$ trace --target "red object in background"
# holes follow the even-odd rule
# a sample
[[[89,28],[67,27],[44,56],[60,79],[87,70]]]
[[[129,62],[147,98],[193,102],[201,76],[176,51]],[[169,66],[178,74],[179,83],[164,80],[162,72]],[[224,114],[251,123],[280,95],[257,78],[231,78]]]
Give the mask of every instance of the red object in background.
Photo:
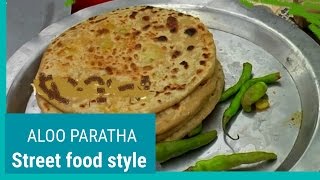
[[[87,7],[88,7],[98,4],[105,2],[112,1],[110,0],[75,0],[75,2],[72,6],[72,8],[71,12],[74,13],[78,11]]]

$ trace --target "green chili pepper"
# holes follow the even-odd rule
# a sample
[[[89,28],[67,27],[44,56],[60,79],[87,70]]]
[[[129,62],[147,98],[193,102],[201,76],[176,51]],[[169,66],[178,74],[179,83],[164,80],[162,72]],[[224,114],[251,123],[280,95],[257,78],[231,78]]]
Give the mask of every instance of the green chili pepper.
[[[257,82],[249,88],[247,90],[244,94],[241,100],[241,104],[244,111],[247,112],[251,112],[252,110],[252,104],[253,104],[263,97],[267,91],[267,85],[263,82]]]
[[[202,123],[199,125],[190,132],[189,132],[187,136],[190,137],[192,137],[198,135],[200,133],[201,133],[203,126],[202,128]]]
[[[193,166],[187,169],[187,171],[225,171],[241,165],[244,164],[259,163],[257,162],[273,160],[277,159],[277,155],[273,153],[264,152],[256,151],[258,152],[238,153],[237,153],[229,155],[219,155],[207,160],[203,160],[199,161]]]
[[[201,134],[200,134],[191,138],[187,139],[172,141],[158,143],[156,146],[156,157],[158,162],[163,162],[175,157],[177,157],[192,150],[196,149],[205,145],[213,141],[217,136],[217,131],[214,130],[209,132]]]
[[[235,140],[239,139],[239,135],[237,135],[237,138],[234,138],[229,135],[226,131],[226,128],[228,123],[233,116],[236,115],[236,114],[240,108],[241,104],[241,100],[244,94],[247,90],[250,87],[254,84],[258,82],[263,82],[267,84],[276,82],[277,80],[281,78],[280,73],[278,72],[276,73],[270,74],[262,77],[256,78],[249,80],[241,86],[240,90],[239,91],[231,102],[229,106],[225,111],[223,115],[222,124],[224,133],[230,138],[234,140]]]
[[[249,63],[247,62],[243,64],[243,68],[242,73],[237,83],[222,93],[220,100],[220,102],[222,102],[226,100],[233,95],[236,94],[241,87],[247,80],[251,79],[252,75],[252,65]]]

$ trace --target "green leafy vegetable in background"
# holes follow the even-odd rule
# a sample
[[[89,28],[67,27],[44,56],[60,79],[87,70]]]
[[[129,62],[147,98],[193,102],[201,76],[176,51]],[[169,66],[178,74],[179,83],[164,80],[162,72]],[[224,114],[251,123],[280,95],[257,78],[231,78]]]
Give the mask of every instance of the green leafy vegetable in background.
[[[65,0],[64,4],[67,8],[68,7],[72,6],[75,2],[75,0]]]
[[[258,3],[272,5],[289,8],[289,12],[287,12],[291,15],[298,16],[305,18],[310,24],[308,27],[320,40],[320,14],[313,11],[320,11],[320,1],[318,0],[306,0],[300,4],[294,2],[290,2],[282,0],[240,0],[241,3],[246,6],[250,8],[254,6],[253,3]]]

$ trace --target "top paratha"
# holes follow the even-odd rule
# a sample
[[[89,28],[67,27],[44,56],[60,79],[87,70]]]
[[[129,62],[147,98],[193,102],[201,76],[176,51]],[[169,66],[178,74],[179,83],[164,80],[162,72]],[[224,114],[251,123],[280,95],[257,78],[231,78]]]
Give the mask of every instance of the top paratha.
[[[99,112],[159,112],[177,103],[193,91],[203,81],[212,76],[215,65],[215,47],[212,35],[198,18],[171,10],[146,6],[139,6],[118,10],[91,18],[69,29],[54,40],[45,52],[41,61],[40,67],[34,82],[38,95],[65,112],[78,112],[82,113]]]

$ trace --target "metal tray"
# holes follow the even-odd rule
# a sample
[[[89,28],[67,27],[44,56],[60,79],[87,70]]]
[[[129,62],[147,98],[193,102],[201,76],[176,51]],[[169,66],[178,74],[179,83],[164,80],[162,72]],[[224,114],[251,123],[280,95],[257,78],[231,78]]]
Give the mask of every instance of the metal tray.
[[[95,15],[118,8],[134,5],[145,4],[174,9],[199,17],[210,29],[214,36],[217,48],[217,55],[223,66],[227,88],[236,81],[240,75],[243,62],[248,61],[253,64],[253,70],[255,77],[280,70],[282,77],[280,83],[273,85],[267,91],[272,106],[267,111],[250,114],[240,112],[228,132],[233,135],[239,134],[241,140],[235,141],[223,138],[221,128],[221,116],[228,103],[219,104],[215,110],[205,121],[205,129],[217,129],[219,137],[214,143],[163,164],[158,171],[181,171],[193,164],[196,160],[203,159],[219,154],[257,150],[277,152],[278,160],[272,163],[264,163],[253,166],[242,166],[240,170],[287,171],[320,171],[320,158],[318,154],[320,147],[319,112],[320,76],[320,48],[313,40],[292,24],[273,15],[263,8],[259,7],[249,10],[241,6],[237,1],[227,0],[208,0],[200,2],[196,0],[191,0],[182,2],[177,0],[166,0],[154,2],[141,0],[135,1],[114,1],[85,9],[50,26],[43,30],[39,35],[23,46],[11,57],[7,64],[7,113],[39,113],[40,111],[37,105],[30,85],[36,73],[42,53],[50,41],[67,29],[83,20]]]

